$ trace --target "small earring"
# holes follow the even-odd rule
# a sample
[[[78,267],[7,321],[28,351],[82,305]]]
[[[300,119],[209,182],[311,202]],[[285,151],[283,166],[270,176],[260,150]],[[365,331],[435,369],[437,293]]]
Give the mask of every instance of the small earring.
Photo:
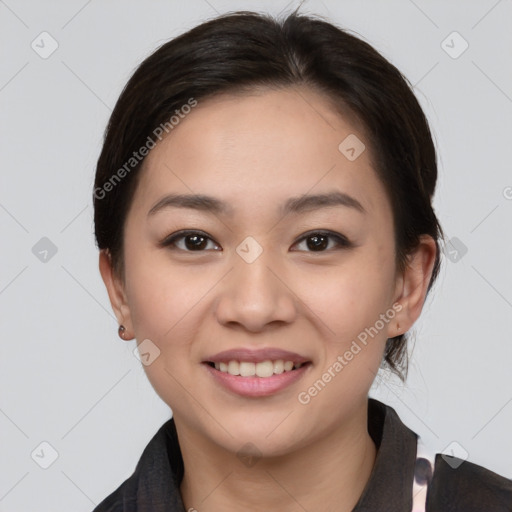
[[[126,330],[127,329],[123,326],[125,325],[120,325],[118,329],[118,334],[120,338],[124,340],[126,338],[124,338]]]
[[[398,323],[397,324],[397,331],[399,332],[400,331],[400,327]]]

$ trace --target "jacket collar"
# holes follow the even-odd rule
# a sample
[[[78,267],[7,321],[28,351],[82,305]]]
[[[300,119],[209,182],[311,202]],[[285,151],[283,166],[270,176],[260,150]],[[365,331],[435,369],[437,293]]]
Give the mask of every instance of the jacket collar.
[[[400,421],[399,417],[393,408],[377,400],[369,398],[368,405],[368,431],[378,449],[374,466],[366,487],[352,512],[374,512],[378,510],[387,510],[397,512],[409,512],[412,508],[412,492],[417,444],[417,435]]]

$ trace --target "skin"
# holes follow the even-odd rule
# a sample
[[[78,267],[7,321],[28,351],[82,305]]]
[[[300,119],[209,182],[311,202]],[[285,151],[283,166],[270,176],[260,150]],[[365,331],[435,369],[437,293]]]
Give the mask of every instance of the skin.
[[[365,141],[364,132],[346,117],[336,114],[326,99],[312,90],[293,88],[235,96],[219,96],[200,103],[148,156],[124,227],[125,280],[114,274],[108,252],[100,251],[100,270],[118,321],[126,327],[127,338],[150,339],[161,353],[145,370],[158,395],[172,408],[185,465],[185,474],[180,490],[186,507],[200,511],[265,510],[351,511],[370,477],[377,450],[367,430],[367,396],[382,359],[386,340],[409,329],[420,315],[435,258],[435,242],[430,236],[423,236],[404,273],[396,272],[392,211],[385,190],[372,167],[369,145],[355,161],[349,161],[337,148],[350,133]],[[202,363],[208,355],[236,347],[276,347],[302,354],[312,363],[299,381],[271,396],[258,398],[237,396],[216,384]],[[402,308],[371,340],[306,406],[298,402],[298,394],[309,389],[365,329],[396,304]],[[341,205],[282,216],[278,206],[291,197],[334,191],[346,192],[362,204],[367,213]],[[209,195],[227,202],[232,211],[226,214],[171,207],[148,216],[148,211],[168,193]],[[201,230],[211,238],[203,251],[188,250],[183,238],[173,247],[162,247],[158,242],[181,229]],[[354,245],[340,247],[332,237],[323,252],[309,248],[303,234],[316,230],[329,230],[344,236]],[[235,250],[247,236],[252,236],[264,250],[254,262],[248,264]],[[257,447],[256,463],[249,467],[236,454],[248,442]]]

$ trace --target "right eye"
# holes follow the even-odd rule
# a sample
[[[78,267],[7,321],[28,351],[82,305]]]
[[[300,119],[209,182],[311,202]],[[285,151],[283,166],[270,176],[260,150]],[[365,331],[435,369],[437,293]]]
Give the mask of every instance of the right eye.
[[[161,246],[166,247],[172,250],[179,249],[188,252],[200,252],[206,250],[222,250],[210,236],[200,231],[188,230],[182,230],[166,237],[160,244]],[[208,247],[208,242],[211,242],[215,247]]]

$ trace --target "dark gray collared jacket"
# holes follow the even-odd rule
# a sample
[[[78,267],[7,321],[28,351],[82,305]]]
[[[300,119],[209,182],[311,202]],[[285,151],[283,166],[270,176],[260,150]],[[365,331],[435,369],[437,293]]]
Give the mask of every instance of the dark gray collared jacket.
[[[427,504],[419,506],[414,502],[414,511],[439,512],[512,512],[512,481],[476,464],[446,455],[437,454],[430,460],[417,456],[418,436],[402,423],[394,409],[373,398],[368,399],[368,430],[377,447],[377,457],[369,480],[353,512],[412,512],[414,495],[423,485]],[[174,422],[171,418],[161,426],[144,450],[133,474],[95,508],[92,512],[186,512],[180,495],[179,486],[183,477],[184,467]]]

